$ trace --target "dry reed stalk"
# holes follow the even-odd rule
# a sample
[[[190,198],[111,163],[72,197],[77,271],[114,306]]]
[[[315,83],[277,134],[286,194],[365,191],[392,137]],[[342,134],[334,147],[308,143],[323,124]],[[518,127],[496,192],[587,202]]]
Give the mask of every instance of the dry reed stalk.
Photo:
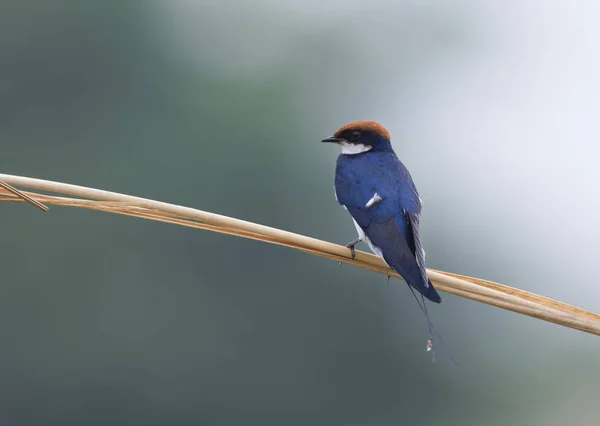
[[[55,193],[68,196],[54,196],[31,192],[12,191],[4,187],[4,191],[0,189],[0,201],[25,201],[59,206],[83,208],[174,224],[257,240],[293,248],[312,254],[340,262],[351,264],[386,275],[401,278],[397,273],[392,270],[377,256],[360,251],[356,251],[356,257],[352,259],[347,247],[250,222],[172,204],[106,191],[63,183],[12,175],[0,174],[0,180],[10,184],[30,189]],[[428,269],[428,276],[438,289],[445,292],[593,334],[600,335],[600,315],[531,293],[489,281],[446,272]]]
[[[18,190],[12,186],[0,180],[0,188],[2,188],[16,196],[38,208],[43,211],[47,211],[50,209],[43,204],[33,199],[22,192]]]

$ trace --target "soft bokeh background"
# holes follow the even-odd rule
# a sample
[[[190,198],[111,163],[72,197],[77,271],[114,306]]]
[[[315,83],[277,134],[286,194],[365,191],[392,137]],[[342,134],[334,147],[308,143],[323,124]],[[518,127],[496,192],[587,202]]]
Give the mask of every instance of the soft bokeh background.
[[[600,7],[597,1],[481,1],[477,2],[356,0],[162,1],[4,1],[0,5],[0,171],[79,184],[196,207],[345,244],[355,237],[354,226],[332,197],[335,148],[317,142],[348,121],[376,118],[390,129],[396,151],[410,169],[424,199],[422,230],[430,267],[494,280],[600,312],[599,256],[600,59],[598,50]],[[1,425],[402,425],[597,425],[600,412],[600,338],[447,295],[440,306],[431,306],[433,319],[460,365],[453,365],[442,352],[434,365],[425,349],[427,326],[405,284],[382,276],[276,246],[102,213],[55,208],[46,215],[27,205],[1,205],[0,421]]]

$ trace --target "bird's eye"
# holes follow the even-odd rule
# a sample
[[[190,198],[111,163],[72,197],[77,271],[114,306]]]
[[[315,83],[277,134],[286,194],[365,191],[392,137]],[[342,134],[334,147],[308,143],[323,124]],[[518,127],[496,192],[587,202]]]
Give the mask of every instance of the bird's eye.
[[[361,136],[361,133],[356,131],[352,133],[352,140],[354,141],[358,140]]]

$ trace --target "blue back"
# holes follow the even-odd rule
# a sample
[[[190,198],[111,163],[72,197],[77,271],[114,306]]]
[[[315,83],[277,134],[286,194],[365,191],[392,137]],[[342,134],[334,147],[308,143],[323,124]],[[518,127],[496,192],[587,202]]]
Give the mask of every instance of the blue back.
[[[353,214],[354,218],[361,227],[367,227],[371,221],[382,223],[389,215],[402,216],[402,211],[419,214],[421,210],[418,192],[407,169],[392,150],[384,151],[367,152],[359,155],[339,155],[336,166],[335,186],[337,198],[342,205],[355,207],[356,218]],[[397,225],[400,231],[414,253],[414,245],[412,231],[400,216]],[[367,209],[365,205],[373,196],[376,191],[383,200]]]

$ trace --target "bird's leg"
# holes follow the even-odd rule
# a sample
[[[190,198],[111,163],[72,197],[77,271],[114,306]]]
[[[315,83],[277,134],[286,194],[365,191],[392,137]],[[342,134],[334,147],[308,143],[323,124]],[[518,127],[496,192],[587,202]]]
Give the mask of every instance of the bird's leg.
[[[353,260],[354,259],[356,254],[355,251],[355,245],[363,241],[361,238],[358,238],[356,239],[350,243],[347,244],[346,247],[350,248],[351,252],[351,256]],[[341,267],[342,266],[342,262],[339,262],[339,266]]]
[[[355,251],[355,245],[362,241],[362,239],[360,238],[358,238],[353,241],[347,244],[346,247],[350,248],[351,252],[352,259],[354,259],[356,254]]]

